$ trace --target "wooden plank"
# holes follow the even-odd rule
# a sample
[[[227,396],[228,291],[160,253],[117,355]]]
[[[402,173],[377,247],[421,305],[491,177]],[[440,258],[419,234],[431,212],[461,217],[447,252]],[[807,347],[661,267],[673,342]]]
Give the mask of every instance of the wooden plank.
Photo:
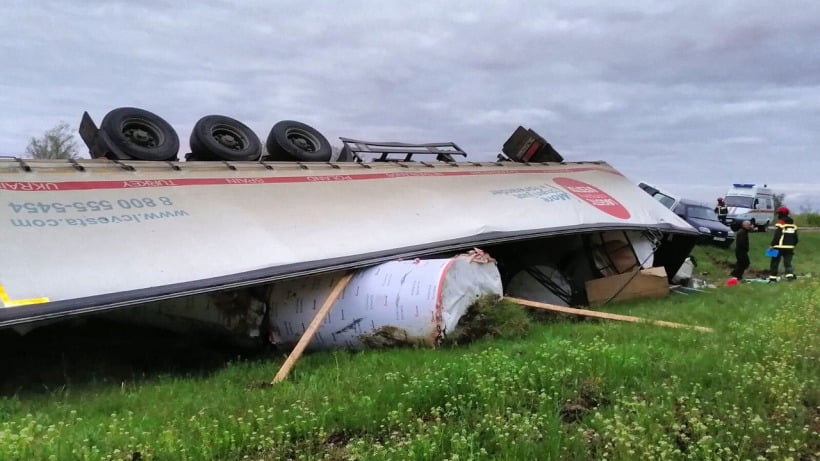
[[[507,297],[503,298],[520,305],[569,314],[582,316],[637,323],[647,323],[659,326],[674,328],[678,328],[691,329],[702,332],[714,332],[713,328],[678,323],[666,321],[649,319],[638,317],[596,311],[584,309],[572,308],[522,299],[518,298]]]
[[[278,371],[273,380],[273,384],[278,383],[286,379],[292,368],[300,357],[331,309],[333,305],[350,281],[354,273],[350,272],[341,277],[335,284],[328,297],[318,311],[290,354]]]

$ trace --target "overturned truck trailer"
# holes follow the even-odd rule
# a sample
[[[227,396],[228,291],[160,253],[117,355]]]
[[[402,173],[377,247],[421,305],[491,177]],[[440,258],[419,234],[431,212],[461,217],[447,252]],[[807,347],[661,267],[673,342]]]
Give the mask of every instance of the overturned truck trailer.
[[[119,164],[108,161],[28,161],[25,166],[6,160],[0,162],[1,229],[0,279],[3,292],[0,325],[5,326],[103,310],[150,301],[259,284],[349,268],[364,267],[395,259],[445,254],[480,246],[497,258],[504,274],[511,276],[522,268],[543,264],[552,265],[607,253],[607,242],[646,235],[657,241],[652,263],[673,275],[690,250],[697,233],[605,163],[529,164],[510,163],[388,163],[294,164],[142,163]],[[609,264],[599,257],[588,277],[603,276]]]
[[[232,300],[212,305],[235,314],[236,309],[253,312],[259,323],[269,318],[276,282],[328,275],[402,259],[449,258],[478,246],[495,258],[503,287],[532,293],[534,280],[545,287],[543,300],[585,304],[584,282],[641,267],[663,266],[671,278],[694,245],[698,233],[605,162],[545,163],[440,161],[308,162],[230,161],[134,161],[105,158],[55,161],[0,158],[0,327],[13,327],[140,305],[157,310],[158,303],[180,298],[175,311],[197,309],[193,296]],[[242,331],[257,331],[259,325],[250,325]]]

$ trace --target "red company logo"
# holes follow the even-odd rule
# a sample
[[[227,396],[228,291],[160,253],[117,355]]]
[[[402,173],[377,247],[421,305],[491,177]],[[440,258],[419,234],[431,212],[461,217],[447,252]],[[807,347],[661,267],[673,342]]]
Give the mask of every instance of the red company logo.
[[[614,217],[622,219],[627,219],[631,216],[628,210],[610,195],[594,186],[571,178],[562,177],[554,178],[554,182],[568,190],[569,192],[600,210]]]

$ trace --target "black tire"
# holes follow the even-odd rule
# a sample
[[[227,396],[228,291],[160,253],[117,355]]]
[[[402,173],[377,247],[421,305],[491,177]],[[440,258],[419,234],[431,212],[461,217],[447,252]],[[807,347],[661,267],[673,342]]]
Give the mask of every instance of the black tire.
[[[170,124],[160,117],[148,111],[136,108],[122,107],[110,111],[102,120],[100,128],[107,136],[114,148],[126,155],[138,160],[157,161],[163,161],[176,160],[179,148],[179,139],[177,133]]]
[[[767,223],[763,225],[759,226],[757,226],[757,230],[760,232],[766,232],[768,231],[768,227],[769,223],[767,220]]]
[[[266,142],[266,147],[271,160],[280,161],[326,162],[331,159],[332,151],[330,144],[320,132],[301,122],[287,120],[276,123],[272,128]]]
[[[261,143],[257,135],[243,123],[229,117],[218,115],[208,115],[200,119],[195,125],[190,136],[190,147],[194,158],[198,160],[257,161],[261,155]]]

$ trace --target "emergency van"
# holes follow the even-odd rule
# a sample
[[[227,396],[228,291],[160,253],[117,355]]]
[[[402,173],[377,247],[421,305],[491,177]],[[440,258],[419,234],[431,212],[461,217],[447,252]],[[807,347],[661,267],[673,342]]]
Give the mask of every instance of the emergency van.
[[[764,184],[762,187],[754,184],[735,183],[727,192],[724,198],[725,204],[729,208],[725,223],[735,231],[741,226],[742,222],[747,220],[761,232],[765,232],[774,219],[774,192]]]

